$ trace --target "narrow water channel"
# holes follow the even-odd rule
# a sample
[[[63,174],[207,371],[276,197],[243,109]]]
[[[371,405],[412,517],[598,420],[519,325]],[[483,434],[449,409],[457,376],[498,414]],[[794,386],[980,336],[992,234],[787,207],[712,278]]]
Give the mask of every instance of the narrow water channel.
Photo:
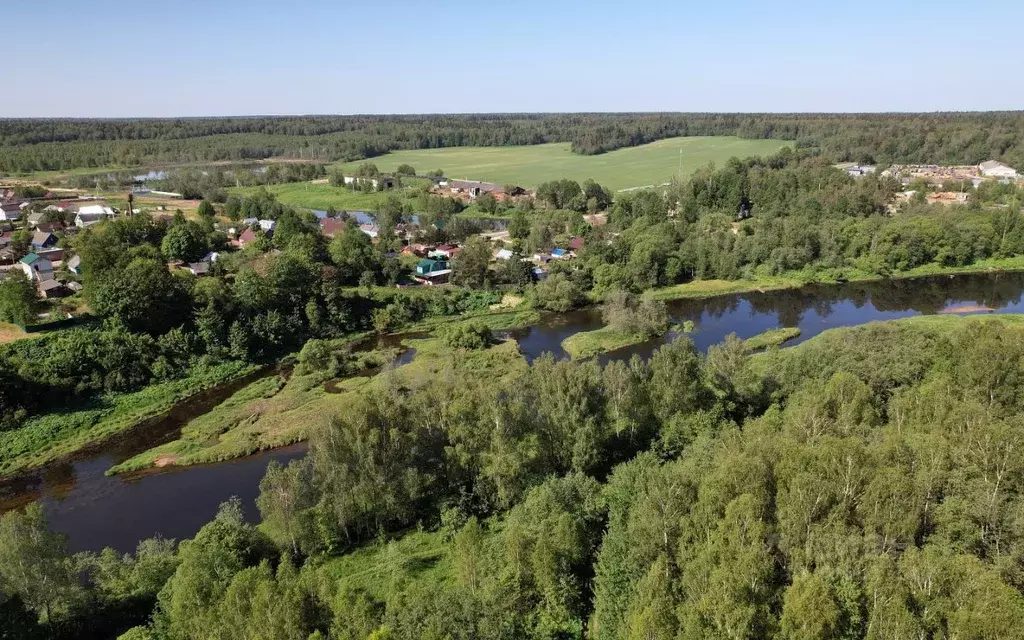
[[[159,534],[175,538],[190,537],[214,515],[219,504],[233,496],[239,497],[249,518],[258,516],[254,502],[260,481],[270,460],[286,461],[305,455],[305,445],[296,445],[225,463],[181,468],[166,468],[133,475],[106,477],[103,473],[112,465],[153,444],[125,438],[79,460],[53,466],[0,488],[0,511],[40,499],[55,529],[68,534],[72,550],[98,550],[108,545],[120,551],[132,551],[139,540]],[[800,342],[831,328],[918,315],[948,312],[985,313],[1023,313],[1024,273],[1010,273],[935,277],[829,286],[809,286],[798,290],[742,294],[670,303],[670,311],[674,324],[692,320],[696,330],[689,336],[702,352],[732,332],[745,339],[774,327],[800,327]],[[546,317],[538,325],[511,332],[530,363],[546,351],[565,358],[560,342],[574,333],[601,327],[599,311],[591,309]],[[645,358],[677,335],[672,332],[657,339],[601,356],[601,363],[638,356]],[[195,417],[195,411],[178,411],[175,424],[154,424],[142,435],[173,434],[185,418]],[[361,349],[392,345],[393,337],[369,341]],[[415,354],[410,350],[402,354],[397,365],[406,362]]]

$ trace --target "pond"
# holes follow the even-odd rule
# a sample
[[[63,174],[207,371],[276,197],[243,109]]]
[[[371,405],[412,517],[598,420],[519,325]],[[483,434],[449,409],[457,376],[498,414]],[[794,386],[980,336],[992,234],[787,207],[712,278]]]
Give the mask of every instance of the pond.
[[[190,537],[215,514],[219,503],[238,495],[249,519],[258,517],[254,502],[266,465],[272,460],[288,461],[305,455],[305,445],[297,445],[230,462],[181,468],[167,468],[134,475],[107,477],[103,473],[111,466],[152,445],[151,438],[172,436],[185,418],[213,407],[208,396],[202,406],[177,411],[176,423],[150,425],[141,441],[129,436],[79,460],[56,465],[0,487],[0,511],[40,499],[55,529],[68,534],[72,550],[97,550],[109,545],[120,551],[132,551],[139,540],[158,534],[176,538]],[[830,328],[918,315],[948,312],[995,313],[1023,313],[1024,272],[937,277],[827,286],[809,286],[798,290],[742,294],[669,303],[674,324],[692,320],[696,329],[689,336],[702,352],[732,332],[745,339],[775,327],[800,327],[802,335],[790,344],[808,339]],[[601,327],[599,310],[589,309],[557,315],[549,314],[538,325],[510,332],[530,363],[546,351],[565,358],[560,342],[574,333]],[[673,332],[656,339],[601,356],[599,362],[650,356],[656,348],[678,337]],[[396,346],[395,337],[366,339],[356,350]],[[415,353],[407,349],[395,364],[407,363]]]

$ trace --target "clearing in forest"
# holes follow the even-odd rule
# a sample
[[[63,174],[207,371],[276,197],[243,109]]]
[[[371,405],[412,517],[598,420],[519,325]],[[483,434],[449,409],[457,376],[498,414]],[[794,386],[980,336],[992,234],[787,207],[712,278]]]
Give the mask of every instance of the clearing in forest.
[[[641,146],[618,149],[601,155],[588,156],[573,154],[568,143],[499,147],[455,147],[436,149],[398,151],[370,159],[383,172],[393,172],[401,164],[410,164],[421,174],[440,168],[448,178],[480,180],[501,184],[516,184],[529,188],[550,180],[568,178],[579,181],[591,178],[613,191],[666,183],[681,170],[686,175],[711,162],[721,167],[730,157],[764,156],[773,154],[791,143],[779,140],[745,139],[727,136],[702,136],[669,138]],[[352,172],[367,159],[339,165],[344,172]]]

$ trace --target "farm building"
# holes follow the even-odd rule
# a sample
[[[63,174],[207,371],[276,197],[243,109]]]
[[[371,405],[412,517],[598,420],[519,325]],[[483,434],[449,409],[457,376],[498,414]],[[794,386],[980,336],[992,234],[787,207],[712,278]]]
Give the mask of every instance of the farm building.
[[[1018,176],[1017,171],[1011,167],[995,160],[992,160],[981,163],[978,167],[983,176],[992,178],[1011,179],[1016,179]]]

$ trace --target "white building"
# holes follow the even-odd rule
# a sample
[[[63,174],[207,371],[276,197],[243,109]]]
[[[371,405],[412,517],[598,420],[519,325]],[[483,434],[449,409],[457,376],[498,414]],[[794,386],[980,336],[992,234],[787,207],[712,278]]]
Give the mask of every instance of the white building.
[[[75,220],[75,225],[80,228],[87,227],[114,216],[115,212],[111,207],[102,205],[89,205],[78,208]]]
[[[995,178],[1016,179],[1018,175],[1016,170],[1000,162],[993,160],[981,163],[978,167],[983,176]]]

